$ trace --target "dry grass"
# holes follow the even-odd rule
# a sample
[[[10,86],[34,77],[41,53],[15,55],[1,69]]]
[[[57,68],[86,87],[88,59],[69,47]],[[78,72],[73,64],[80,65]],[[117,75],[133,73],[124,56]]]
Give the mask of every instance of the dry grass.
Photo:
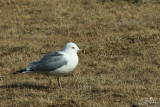
[[[0,103],[1,107],[6,106],[22,107],[23,106],[46,106],[59,107],[63,106],[68,107],[73,106],[80,107],[105,107],[140,106],[156,106],[160,105],[160,25],[160,4],[159,0],[125,0],[121,1],[115,0],[7,0],[9,1],[1,0],[0,3],[0,70]],[[73,71],[71,75],[61,78],[63,89],[62,91],[59,88],[55,77],[54,89],[50,89],[48,86],[48,78],[42,75],[34,74],[29,74],[11,75],[15,71],[27,67],[26,63],[34,61],[40,58],[45,54],[54,51],[60,50],[66,43],[71,41],[75,43],[83,50],[79,55],[80,62],[77,68]]]

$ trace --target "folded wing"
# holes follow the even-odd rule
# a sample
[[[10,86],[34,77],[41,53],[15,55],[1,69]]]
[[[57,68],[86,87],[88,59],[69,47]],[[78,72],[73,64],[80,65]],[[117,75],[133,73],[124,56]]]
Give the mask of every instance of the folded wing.
[[[53,52],[49,54],[43,56],[43,58],[38,61],[27,64],[29,65],[29,70],[32,71],[53,71],[63,66],[64,65],[66,65],[68,61],[67,60],[61,52]]]

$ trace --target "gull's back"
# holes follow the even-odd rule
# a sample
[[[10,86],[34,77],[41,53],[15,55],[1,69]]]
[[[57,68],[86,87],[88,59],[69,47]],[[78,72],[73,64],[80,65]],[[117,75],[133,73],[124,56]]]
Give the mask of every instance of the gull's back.
[[[29,65],[28,70],[36,72],[40,72],[39,71],[43,73],[43,72],[46,73],[50,71],[53,71],[67,64],[68,61],[67,60],[65,57],[63,52],[52,52],[52,53],[45,55],[41,60],[27,64]]]

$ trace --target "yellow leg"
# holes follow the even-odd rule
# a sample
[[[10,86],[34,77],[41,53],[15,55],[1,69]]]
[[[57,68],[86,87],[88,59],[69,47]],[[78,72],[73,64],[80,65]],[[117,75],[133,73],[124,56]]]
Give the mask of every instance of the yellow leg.
[[[61,84],[59,80],[59,76],[58,75],[57,79],[59,87],[62,89]]]
[[[52,76],[48,76],[50,80],[50,88],[53,88],[53,81],[51,77]]]

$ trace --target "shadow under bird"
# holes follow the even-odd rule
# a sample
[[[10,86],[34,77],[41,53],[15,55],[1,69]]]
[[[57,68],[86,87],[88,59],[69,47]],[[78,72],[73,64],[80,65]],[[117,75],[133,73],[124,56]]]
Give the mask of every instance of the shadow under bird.
[[[50,81],[50,87],[53,87],[53,81],[51,77],[52,75],[57,76],[57,79],[59,87],[62,88],[59,80],[59,76],[61,75],[65,75],[73,70],[78,64],[78,56],[77,54],[80,49],[79,49],[77,45],[71,42],[65,45],[62,51],[52,52],[43,56],[40,60],[33,62],[32,62],[28,64],[28,68],[23,69],[15,72],[12,74],[27,73],[40,73],[45,75],[49,77]]]

